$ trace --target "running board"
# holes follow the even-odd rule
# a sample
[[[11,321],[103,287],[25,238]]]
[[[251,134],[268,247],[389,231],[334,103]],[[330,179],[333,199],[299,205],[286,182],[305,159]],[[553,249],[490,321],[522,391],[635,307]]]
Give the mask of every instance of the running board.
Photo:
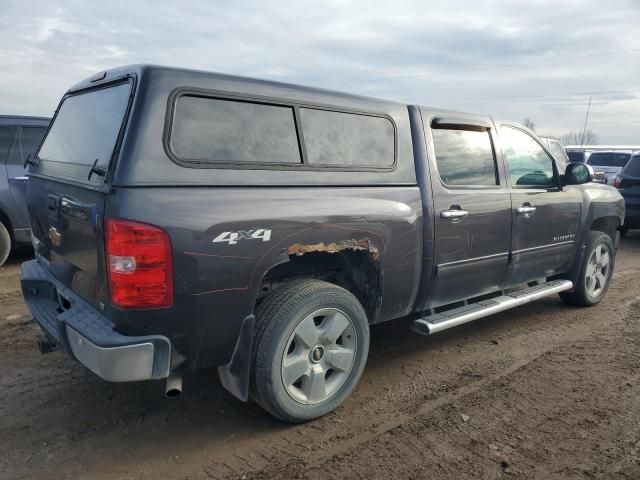
[[[570,280],[556,280],[504,295],[435,314],[430,315],[416,320],[412,323],[412,330],[419,334],[428,335],[457,326],[531,302],[550,295],[569,290],[574,287]]]

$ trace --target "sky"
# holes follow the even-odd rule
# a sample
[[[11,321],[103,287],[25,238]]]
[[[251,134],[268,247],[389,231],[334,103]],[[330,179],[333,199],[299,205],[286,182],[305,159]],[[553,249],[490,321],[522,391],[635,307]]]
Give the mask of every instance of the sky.
[[[521,121],[532,118],[538,134],[556,136],[583,129],[589,96],[592,100],[587,128],[594,130],[601,144],[640,144],[640,0],[581,1],[513,0],[460,1],[398,0],[387,2],[329,0],[324,2],[235,0],[166,2],[158,1],[0,0],[0,114],[52,115],[61,96],[74,83],[110,67],[136,63],[150,63],[207,70],[331,89],[410,103],[492,115],[497,118]]]

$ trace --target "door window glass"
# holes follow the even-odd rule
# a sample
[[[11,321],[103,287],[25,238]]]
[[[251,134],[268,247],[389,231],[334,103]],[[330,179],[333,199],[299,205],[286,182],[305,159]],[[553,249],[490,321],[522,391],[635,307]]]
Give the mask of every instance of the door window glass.
[[[563,147],[559,142],[550,139],[548,142],[548,146],[549,150],[554,157],[557,163],[560,170],[563,171],[566,169],[567,163],[567,157]]]
[[[512,187],[532,187],[549,188],[557,185],[555,177],[552,159],[538,143],[529,135],[512,127],[504,126],[501,129],[501,140],[503,151],[509,174]]]
[[[468,130],[445,128],[433,128],[432,132],[437,166],[442,181],[448,186],[494,186],[499,185],[493,149],[488,129]]]

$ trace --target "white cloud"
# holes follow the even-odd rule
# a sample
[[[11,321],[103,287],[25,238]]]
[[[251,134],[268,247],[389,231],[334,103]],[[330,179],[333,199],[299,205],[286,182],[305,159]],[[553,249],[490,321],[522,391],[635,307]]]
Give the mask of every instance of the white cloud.
[[[287,81],[398,100],[490,114],[513,119],[534,118],[539,131],[558,134],[581,127],[589,94],[595,96],[590,124],[604,143],[614,139],[637,144],[640,136],[636,118],[640,118],[640,40],[636,31],[640,20],[640,5],[637,0],[610,1],[606,8],[597,0],[540,1],[428,2],[421,0],[398,0],[392,3],[335,0],[320,2],[238,0],[234,2],[168,2],[116,0],[98,3],[75,0],[45,1],[3,0],[0,30],[0,113],[51,114],[64,89],[97,71],[128,63],[158,63]]]

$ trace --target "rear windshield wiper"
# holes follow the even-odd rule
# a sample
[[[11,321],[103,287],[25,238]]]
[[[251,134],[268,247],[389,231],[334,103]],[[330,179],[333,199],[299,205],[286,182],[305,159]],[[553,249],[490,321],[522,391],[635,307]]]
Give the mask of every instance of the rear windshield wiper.
[[[92,165],[88,175],[88,179],[89,181],[94,173],[102,177],[105,177],[107,172],[104,168],[97,166],[97,164],[99,160],[100,159],[96,158]]]

